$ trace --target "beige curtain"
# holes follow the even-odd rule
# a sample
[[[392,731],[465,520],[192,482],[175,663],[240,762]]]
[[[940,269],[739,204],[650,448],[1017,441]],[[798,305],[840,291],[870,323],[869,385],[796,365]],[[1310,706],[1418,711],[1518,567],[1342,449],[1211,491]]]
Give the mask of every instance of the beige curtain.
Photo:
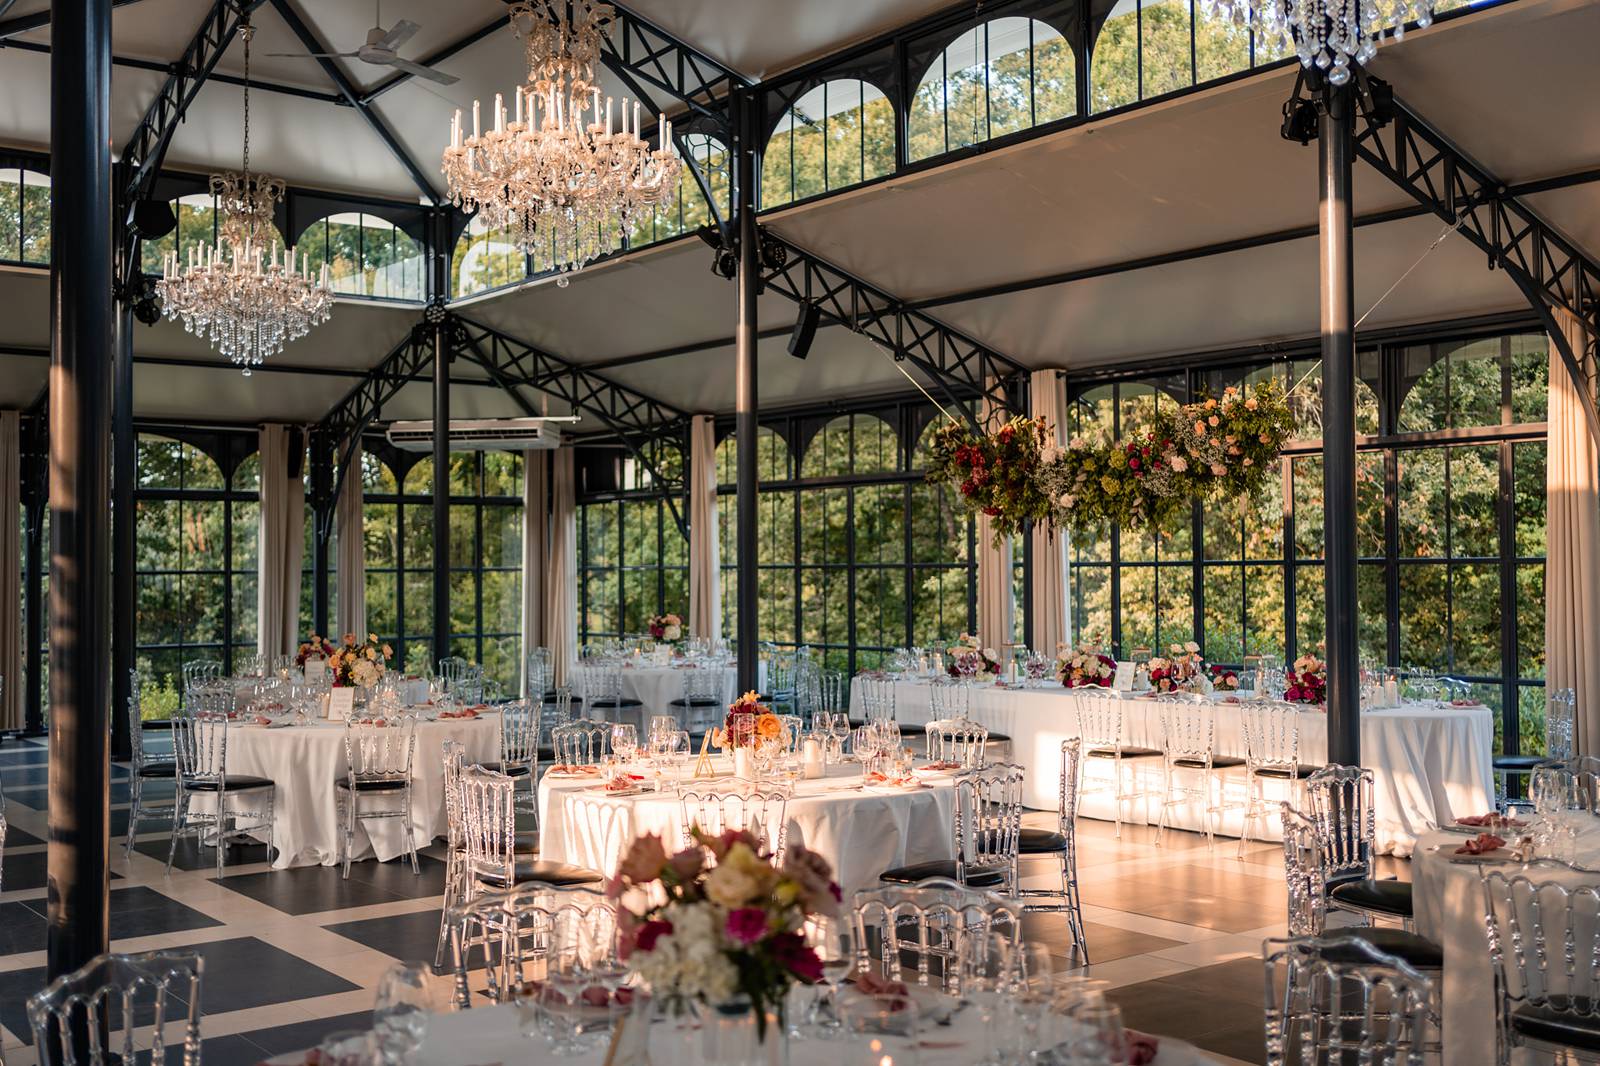
[[[1012,642],[1014,605],[1011,544],[1006,543],[997,549],[993,544],[992,522],[980,513],[977,517],[977,546],[978,592],[977,611],[978,635],[983,647],[995,650],[1004,659],[1004,645]],[[985,399],[981,419],[985,426],[989,426],[992,417],[997,420],[1003,417],[1003,412],[995,410],[989,401]]]
[[[13,410],[0,411],[0,519],[0,575],[0,729],[16,729],[22,726],[22,708],[21,573],[20,562],[22,558],[20,512],[20,412]]]
[[[692,636],[714,638],[721,636],[720,565],[714,420],[710,415],[697,415],[692,419],[690,432],[689,557],[689,580],[688,631]]]
[[[337,588],[335,634],[348,633],[362,637],[368,632],[366,617],[364,516],[364,497],[362,481],[362,453],[358,445],[353,455],[335,507],[335,529],[337,541],[337,556],[336,560]]]
[[[525,697],[533,694],[528,691],[527,663],[529,652],[543,644],[545,628],[543,624],[547,567],[549,563],[549,452],[545,450],[530,450],[524,453],[524,530],[522,560],[522,603],[521,607],[522,639],[521,691]]]
[[[1066,578],[1066,531],[1035,527],[1031,534],[1031,571],[1029,576],[1032,646],[1048,656],[1053,655],[1059,645],[1071,641]],[[1065,382],[1061,373],[1053,369],[1033,371],[1030,377],[1030,416],[1047,418],[1054,428],[1056,444],[1065,442]]]
[[[565,684],[570,667],[576,662],[577,648],[576,528],[575,475],[572,449],[562,447],[552,455],[549,549],[545,571],[547,585],[545,591],[544,638],[551,652],[552,666],[557,685]]]
[[[289,478],[291,433],[286,425],[264,425],[259,433],[261,466],[258,595],[258,649],[263,656],[288,655],[298,644],[300,586],[304,535],[304,481]]]
[[[1546,672],[1547,692],[1572,687],[1576,696],[1576,742],[1579,753],[1600,754],[1600,486],[1597,481],[1597,452],[1577,390],[1552,339],[1550,345],[1547,480],[1548,543],[1545,580]],[[1582,323],[1564,311],[1555,314],[1573,351],[1581,353],[1587,341]]]

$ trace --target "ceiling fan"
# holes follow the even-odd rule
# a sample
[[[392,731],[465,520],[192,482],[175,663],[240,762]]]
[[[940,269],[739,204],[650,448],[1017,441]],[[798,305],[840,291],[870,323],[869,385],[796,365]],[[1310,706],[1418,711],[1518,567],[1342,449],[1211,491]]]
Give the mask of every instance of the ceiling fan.
[[[388,66],[443,85],[451,85],[460,80],[455,76],[443,73],[417,63],[399,57],[396,53],[420,28],[419,24],[403,18],[387,31],[382,28],[381,11],[381,0],[375,3],[375,24],[368,32],[365,44],[355,51],[331,53],[270,53],[276,58],[355,58],[374,65]]]

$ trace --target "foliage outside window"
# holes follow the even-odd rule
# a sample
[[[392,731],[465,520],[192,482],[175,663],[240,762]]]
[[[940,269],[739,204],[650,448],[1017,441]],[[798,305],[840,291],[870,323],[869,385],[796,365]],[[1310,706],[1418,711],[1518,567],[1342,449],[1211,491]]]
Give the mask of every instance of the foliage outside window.
[[[691,133],[682,136],[682,146],[687,148],[687,157],[680,168],[675,195],[663,203],[650,215],[638,219],[628,233],[629,246],[637,248],[684,234],[714,223],[715,217],[691,169],[691,163],[699,168],[711,190],[722,219],[728,219],[731,214],[731,160],[724,142],[705,134]]]
[[[473,216],[459,238],[452,256],[452,296],[461,297],[518,282],[527,277],[528,271],[527,257],[518,246],[509,229],[503,227],[491,229],[477,216]]]
[[[141,241],[141,263],[145,273],[158,275],[163,271],[166,258],[170,253],[176,253],[180,262],[186,264],[193,250],[215,247],[218,237],[217,228],[219,221],[214,195],[207,192],[186,195],[169,202],[177,221],[174,230],[158,239]]]
[[[486,675],[511,691],[519,682],[520,670],[523,456],[518,452],[452,452],[450,459],[450,653],[484,665]],[[394,464],[368,452],[362,455],[367,613],[368,629],[395,646],[397,662],[412,672],[438,660],[432,648],[433,600],[432,458],[395,452]]]
[[[0,261],[35,266],[49,266],[51,259],[51,190],[48,176],[35,171],[13,168],[0,168]]]
[[[761,189],[762,208],[769,208],[889,174],[895,166],[895,108],[881,91],[866,81],[843,78],[818,85],[801,95],[778,122],[764,150]]]
[[[1000,17],[967,31],[950,44],[923,75],[912,100],[908,124],[907,158],[914,162],[1076,114],[1076,56],[1061,33],[1044,22],[1023,17]]]
[[[315,222],[301,234],[295,249],[306,258],[315,273],[325,264],[329,267],[331,289],[337,293],[383,299],[422,301],[426,297],[425,253],[421,243],[388,221],[372,215],[354,212],[333,214]]]

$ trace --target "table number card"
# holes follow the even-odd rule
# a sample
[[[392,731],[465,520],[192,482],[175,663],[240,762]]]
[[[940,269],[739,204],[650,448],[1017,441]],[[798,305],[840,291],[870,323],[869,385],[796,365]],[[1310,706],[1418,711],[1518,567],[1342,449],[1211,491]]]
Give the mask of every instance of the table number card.
[[[1136,664],[1131,661],[1117,661],[1111,687],[1116,691],[1123,692],[1131,692],[1134,686]]]
[[[326,672],[326,660],[320,657],[313,657],[306,660],[303,667],[303,677],[306,682],[315,682],[321,679]]]
[[[331,688],[328,700],[328,718],[333,721],[343,721],[350,717],[353,712],[355,691],[353,687],[344,686]]]

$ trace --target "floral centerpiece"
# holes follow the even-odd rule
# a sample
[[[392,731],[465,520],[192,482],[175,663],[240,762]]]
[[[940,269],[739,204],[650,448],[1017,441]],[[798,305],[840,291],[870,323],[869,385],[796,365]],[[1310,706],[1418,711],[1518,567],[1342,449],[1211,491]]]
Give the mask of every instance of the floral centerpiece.
[[[1093,686],[1110,687],[1115,674],[1116,664],[1112,658],[1096,647],[1081,644],[1062,653],[1057,660],[1057,674],[1063,686],[1070,688]]]
[[[307,661],[316,658],[328,660],[334,655],[337,649],[333,642],[316,634],[311,634],[306,641],[299,644],[295,659],[296,666],[303,670]]]
[[[994,649],[983,648],[977,637],[963,632],[955,644],[947,649],[948,660],[947,673],[953,677],[972,677],[980,674],[998,676],[1000,672],[1000,663]]]
[[[368,633],[365,641],[358,641],[354,634],[344,634],[341,645],[326,659],[335,686],[354,686],[369,688],[375,686],[385,673],[386,665],[394,654],[391,646],[378,640],[375,634]]]
[[[1323,705],[1326,698],[1326,663],[1315,655],[1307,654],[1297,658],[1286,674],[1286,684],[1284,699],[1289,702]]]
[[[1212,686],[1215,690],[1231,692],[1239,690],[1239,679],[1236,671],[1217,665],[1212,665],[1209,671],[1209,675]]]
[[[755,747],[762,741],[778,740],[782,733],[782,722],[769,707],[761,703],[757,692],[750,690],[728,707],[723,728],[715,739],[718,746],[726,750]]]
[[[1040,473],[1043,462],[1061,450],[1054,444],[1055,432],[1048,421],[1017,416],[992,434],[974,433],[966,424],[948,420],[932,437],[926,480],[946,483],[954,489],[960,506],[991,518],[995,545],[1002,545],[1029,522],[1049,522],[1053,512],[1052,500],[1041,487]]]
[[[1197,642],[1171,643],[1169,656],[1152,658],[1148,664],[1148,675],[1151,686],[1156,692],[1192,692],[1198,688],[1206,667]]]
[[[649,619],[647,628],[652,638],[661,642],[675,642],[682,639],[682,620],[680,616],[674,613],[653,616]]]
[[[760,1039],[765,1040],[768,1010],[778,1016],[778,1037],[783,1035],[782,1011],[786,995],[796,981],[815,984],[823,978],[822,962],[806,942],[803,925],[813,915],[839,916],[841,895],[828,860],[798,844],[789,844],[779,865],[752,833],[732,829],[714,837],[694,827],[692,845],[669,857],[659,835],[637,837],[605,890],[616,901],[622,940],[619,952],[658,1000],[682,1012],[698,1005],[724,1011],[748,1003]]]

